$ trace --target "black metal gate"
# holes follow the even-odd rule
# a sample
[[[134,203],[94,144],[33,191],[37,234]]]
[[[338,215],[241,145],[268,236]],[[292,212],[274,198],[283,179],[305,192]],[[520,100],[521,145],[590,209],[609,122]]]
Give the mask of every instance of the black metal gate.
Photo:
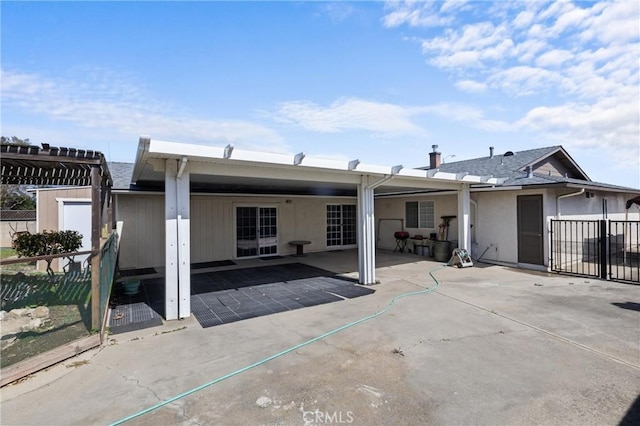
[[[573,275],[594,277],[632,283],[640,283],[640,221],[584,220],[551,220],[551,271]]]
[[[608,258],[609,268],[609,278],[616,281],[636,283],[640,283],[640,221],[615,221],[611,220],[609,223],[609,230],[608,234],[609,244],[609,254]]]
[[[602,239],[601,221],[585,220],[551,220],[551,271],[575,275],[588,276],[603,278],[604,271],[602,261],[605,257],[603,254]]]

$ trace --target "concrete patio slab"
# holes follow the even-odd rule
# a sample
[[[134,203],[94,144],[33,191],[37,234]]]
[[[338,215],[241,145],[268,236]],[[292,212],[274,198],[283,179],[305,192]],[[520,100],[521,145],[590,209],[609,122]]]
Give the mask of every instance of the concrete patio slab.
[[[388,312],[195,392],[129,422],[136,425],[179,424],[493,424],[638,424],[640,384],[640,320],[638,287],[604,281],[527,272],[496,266],[481,266],[467,269],[447,268],[433,272],[441,285],[436,291],[400,299]],[[344,325],[384,309],[395,296],[435,285],[428,272],[439,265],[414,255],[379,254],[377,276],[381,282],[373,295],[202,329],[194,318],[169,322],[160,327],[117,335],[108,345],[37,374],[27,380],[1,389],[1,424],[109,424]],[[312,254],[302,261],[311,265],[345,274],[353,272],[353,252]]]

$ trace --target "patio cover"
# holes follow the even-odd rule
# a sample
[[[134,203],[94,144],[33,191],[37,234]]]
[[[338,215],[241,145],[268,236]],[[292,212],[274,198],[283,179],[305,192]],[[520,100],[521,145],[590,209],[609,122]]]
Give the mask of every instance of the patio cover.
[[[159,189],[164,182],[165,197],[166,319],[184,318],[190,316],[190,241],[189,206],[191,189],[207,189],[211,192],[230,193],[291,193],[296,192],[321,195],[357,195],[359,278],[361,284],[375,284],[375,242],[374,195],[416,190],[449,190],[458,192],[458,231],[460,248],[470,249],[470,184],[499,185],[503,180],[488,176],[476,176],[465,173],[446,173],[435,170],[404,169],[401,165],[387,166],[363,164],[357,159],[349,161],[330,160],[310,157],[303,153],[292,155],[234,149],[232,145],[217,147],[153,140],[145,135],[139,139],[138,150],[131,183],[140,187],[155,186]]]

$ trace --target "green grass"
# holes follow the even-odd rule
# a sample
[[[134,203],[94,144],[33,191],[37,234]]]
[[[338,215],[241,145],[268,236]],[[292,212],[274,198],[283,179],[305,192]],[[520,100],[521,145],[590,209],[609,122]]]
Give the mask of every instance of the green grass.
[[[42,273],[25,274],[20,272],[13,274],[3,272],[0,276],[2,282],[0,306],[2,310],[8,311],[18,308],[41,306],[87,304],[91,296],[91,275],[71,273],[67,274],[59,274],[52,276]]]
[[[3,247],[1,248],[0,249],[0,260],[3,260],[12,256],[18,255],[14,248]]]
[[[91,320],[91,276],[86,274],[68,273],[51,276],[45,273],[8,273],[3,269],[0,278],[0,309],[10,312],[14,308],[34,308],[38,306],[46,306],[49,310],[49,318],[39,329],[19,333],[8,339],[3,338],[0,353],[0,367],[5,367],[90,334]]]

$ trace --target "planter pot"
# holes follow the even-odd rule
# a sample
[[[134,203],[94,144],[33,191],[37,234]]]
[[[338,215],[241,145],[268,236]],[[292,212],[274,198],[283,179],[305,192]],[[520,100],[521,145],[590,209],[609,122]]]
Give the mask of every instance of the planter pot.
[[[126,280],[128,281],[123,281],[122,284],[124,290],[124,294],[130,296],[138,294],[140,290],[140,284],[141,284],[140,280]]]
[[[445,262],[449,260],[451,255],[450,246],[450,241],[434,241],[434,247],[433,251],[434,259],[439,262]]]

